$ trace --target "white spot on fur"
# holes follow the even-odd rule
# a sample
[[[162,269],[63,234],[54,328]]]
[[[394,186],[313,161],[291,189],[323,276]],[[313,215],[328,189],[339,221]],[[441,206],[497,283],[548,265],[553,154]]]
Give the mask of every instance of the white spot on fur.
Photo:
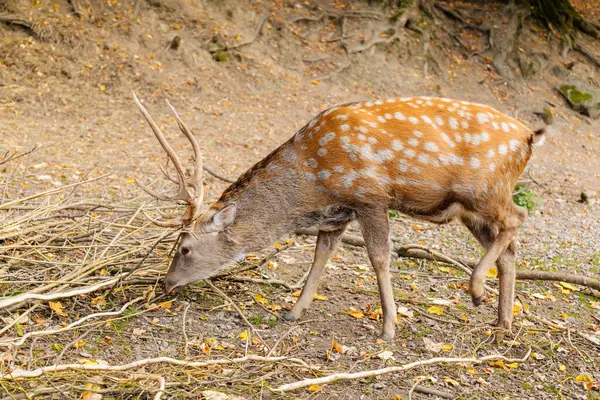
[[[336,134],[333,132],[328,132],[319,140],[319,144],[322,146],[326,146],[325,145],[336,137]]]
[[[508,149],[506,148],[508,147],[504,144],[500,144],[502,145],[499,145],[498,149],[498,153],[501,154],[506,154]]]
[[[406,120],[406,117],[400,112],[396,112],[395,111],[394,116],[397,120]]]
[[[339,120],[347,120],[348,118],[346,114],[338,114],[335,118]]]
[[[326,170],[320,170],[317,175],[319,179],[324,180],[330,177],[331,175],[330,171]]]
[[[316,168],[317,166],[317,161],[315,159],[311,158],[307,161],[307,162],[310,167],[312,168]]]
[[[374,104],[378,105],[382,105],[383,103],[383,101],[381,100],[376,100]]]
[[[419,141],[417,139],[411,138],[409,139],[407,140],[409,141],[407,141],[409,145],[413,146],[413,147],[418,145],[419,143]]]
[[[369,137],[368,140],[369,143],[374,144],[378,142],[376,138],[372,137]]]
[[[344,144],[349,144],[350,142],[350,138],[348,136],[344,136],[340,138],[341,142]]]
[[[501,125],[502,130],[507,133],[510,131],[510,127],[509,126],[506,122],[502,122]]]
[[[388,113],[387,113],[384,115],[385,119],[390,120],[392,117],[392,115]]]
[[[344,124],[340,126],[340,129],[343,131],[347,131],[351,128],[350,127],[348,124]]]
[[[473,156],[470,160],[470,164],[471,168],[476,169],[478,169],[480,166],[480,161],[477,157]]]
[[[399,170],[402,172],[406,172],[408,169],[408,165],[407,160],[403,159],[401,159],[398,165]]]
[[[413,133],[413,135],[420,138],[423,137],[423,133],[417,130],[414,130]]]
[[[462,166],[464,163],[464,162],[463,158],[454,154],[450,154],[449,157],[449,161],[453,164]]]
[[[469,126],[468,122],[466,121],[461,121],[461,124],[462,128],[467,129]]]
[[[489,121],[489,117],[487,114],[483,113],[477,113],[476,117],[477,117],[478,122],[482,124],[486,123]]]
[[[426,154],[422,153],[418,155],[417,158],[418,161],[423,164],[427,164],[428,162],[429,156]]]
[[[439,148],[436,143],[430,142],[425,142],[424,144],[424,148],[429,151],[431,152],[435,152],[439,151]]]
[[[489,164],[489,168],[491,172],[492,170],[492,173],[495,169],[496,168],[494,163],[493,162]]]
[[[429,124],[433,124],[433,121],[427,116],[421,116],[421,119],[425,122]]]
[[[385,118],[381,116],[377,116],[377,120],[382,123],[386,122],[386,119]]]
[[[413,158],[415,155],[416,154],[414,150],[412,149],[405,149],[404,151],[404,155],[408,158]]]
[[[317,151],[317,155],[321,157],[325,156],[327,153],[327,149],[322,147],[323,148],[321,148]]]
[[[362,126],[361,126],[358,128],[360,132],[365,133],[369,132],[368,131],[368,129],[366,127]]]
[[[442,126],[444,125],[443,117],[442,119],[440,116],[436,116],[435,119],[437,125],[441,127]]]
[[[509,139],[509,147],[511,151],[515,152],[520,147],[520,143],[519,141],[515,139],[511,139],[510,141]]]
[[[451,128],[455,130],[458,129],[458,122],[454,117],[450,117],[449,120],[449,124]]]
[[[359,140],[364,141],[366,141],[367,138],[366,137],[364,134],[358,134],[357,136]]]
[[[344,172],[344,167],[342,166],[334,166],[333,169],[334,172],[340,173]]]
[[[486,142],[489,141],[490,137],[488,132],[483,132],[480,134],[481,140],[482,142]]]
[[[454,148],[456,145],[448,136],[446,133],[441,133],[442,139],[452,148]]]
[[[404,147],[401,141],[396,139],[393,139],[391,145],[392,143],[392,149],[396,151],[401,151]]]
[[[495,130],[499,130],[500,128],[500,126],[494,121],[493,123],[492,121],[492,126]]]
[[[512,122],[509,122],[509,126],[513,129],[516,130],[518,129],[517,125]]]
[[[315,182],[316,180],[316,176],[313,174],[309,172],[305,172],[304,175],[305,179],[309,180],[311,182]]]
[[[471,144],[475,146],[477,146],[481,143],[481,139],[480,135],[476,134],[472,136],[471,140]]]
[[[291,147],[287,146],[283,149],[282,153],[284,160],[291,163],[296,163],[297,159],[297,154]]]
[[[495,155],[495,151],[493,149],[489,149],[487,153],[487,157],[489,158],[493,158]]]
[[[415,117],[412,116],[408,118],[409,121],[414,124],[416,124],[420,121]]]
[[[460,134],[456,133],[454,136],[456,142],[458,143],[462,142],[462,136]]]

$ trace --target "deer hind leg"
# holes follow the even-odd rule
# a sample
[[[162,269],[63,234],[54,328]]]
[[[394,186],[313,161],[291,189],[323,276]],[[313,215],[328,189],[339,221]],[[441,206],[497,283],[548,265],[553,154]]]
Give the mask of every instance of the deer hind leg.
[[[485,292],[484,286],[486,274],[493,263],[497,261],[500,256],[507,248],[511,242],[517,230],[527,217],[527,211],[523,208],[515,205],[511,203],[502,214],[502,218],[490,223],[498,227],[498,233],[494,238],[486,253],[474,269],[470,281],[470,291],[473,303],[477,306],[481,304],[484,298]]]
[[[383,324],[381,338],[387,341],[392,340],[395,334],[395,324],[397,319],[389,268],[390,260],[389,226],[387,210],[381,211],[377,211],[365,213],[359,213],[359,221],[370,261],[375,271],[377,279],[383,314]]]
[[[342,235],[347,227],[344,224],[341,228],[331,231],[319,231],[317,239],[314,257],[312,265],[306,281],[303,288],[301,295],[292,308],[288,313],[284,315],[284,319],[292,321],[300,318],[302,312],[310,306],[320,278],[329,259],[338,246]]]
[[[500,283],[499,288],[499,296],[498,319],[496,326],[500,328],[496,335],[496,340],[502,340],[506,331],[510,331],[512,325],[513,315],[514,296],[516,272],[515,267],[515,258],[517,246],[514,238],[505,250],[501,253],[496,262],[499,273],[498,275]],[[491,246],[494,241],[497,234],[492,226],[481,220],[466,215],[461,217],[461,220],[470,231],[487,251]]]

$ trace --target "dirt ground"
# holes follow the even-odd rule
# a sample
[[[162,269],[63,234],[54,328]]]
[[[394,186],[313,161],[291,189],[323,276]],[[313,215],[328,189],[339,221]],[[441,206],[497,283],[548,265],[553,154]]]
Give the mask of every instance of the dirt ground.
[[[600,122],[571,111],[555,89],[565,78],[555,70],[566,69],[597,87],[599,70],[577,51],[562,57],[544,29],[529,22],[514,50],[525,57],[548,54],[533,77],[502,78],[494,69],[482,33],[464,28],[442,13],[436,13],[435,34],[424,51],[424,35],[405,28],[399,40],[347,55],[344,50],[392,35],[385,27],[394,11],[379,4],[304,1],[127,1],[77,2],[82,18],[74,16],[70,2],[0,1],[0,10],[36,22],[30,29],[0,23],[0,153],[36,151],[0,167],[3,204],[44,190],[57,189],[84,179],[107,176],[74,192],[75,198],[134,205],[147,197],[134,182],[163,182],[157,163],[164,160],[161,150],[132,101],[131,92],[136,92],[181,154],[190,154],[163,100],[168,97],[201,142],[207,167],[233,179],[291,136],[320,110],[345,101],[416,95],[441,96],[488,104],[510,115],[517,115],[536,128],[543,123],[533,114],[551,107],[555,117],[546,145],[537,149],[524,175],[534,207],[519,234],[518,270],[569,272],[592,278],[600,276]],[[309,267],[314,247],[314,237],[295,236],[245,260],[252,263],[277,249],[281,250],[259,268],[215,282],[237,305],[269,346],[275,346],[271,354],[298,358],[321,369],[311,372],[291,365],[253,364],[191,372],[161,369],[169,384],[162,398],[202,398],[200,393],[208,389],[248,398],[374,399],[443,398],[409,391],[417,384],[463,399],[600,399],[600,292],[556,282],[518,281],[513,334],[500,344],[486,343],[496,312],[496,295],[475,309],[466,290],[467,276],[443,263],[394,257],[392,274],[397,306],[402,307],[396,339],[388,344],[376,341],[381,325],[376,281],[363,248],[344,245],[328,266],[318,290],[320,296],[299,322],[286,322],[279,317],[295,302],[294,289],[244,280],[278,279],[293,285]],[[200,282],[173,299],[163,298],[159,306],[110,324],[96,326],[81,339],[84,329],[38,338],[17,349],[0,347],[0,377],[14,367],[31,369],[53,364],[66,343],[84,341],[60,354],[62,363],[91,359],[114,365],[160,356],[201,360],[267,353],[259,341],[243,340],[248,328],[235,310],[211,289]],[[0,398],[20,398],[39,389],[40,398],[91,398],[92,385],[102,398],[153,398],[156,388],[151,381],[123,383],[107,375],[75,373],[27,380],[15,385],[0,381]],[[396,215],[393,219],[393,239],[396,244],[419,244],[458,259],[476,261],[483,251],[459,223],[439,226]],[[520,363],[438,364],[397,373],[333,383],[280,394],[269,389],[308,377],[375,369],[435,357],[478,357],[499,353],[518,359],[531,350],[532,356]],[[5,297],[34,289],[36,279],[60,280],[69,271],[61,268],[32,274],[39,264],[16,258],[16,253],[0,252],[0,291]],[[99,293],[63,300],[65,317],[43,302],[20,327],[26,332],[61,327],[98,308],[91,302]],[[149,284],[128,285],[99,309],[114,311],[149,288]],[[473,21],[509,26],[500,4]],[[214,201],[229,184],[208,175],[207,197]],[[168,250],[153,254],[157,280],[168,266]],[[323,16],[323,9],[333,14],[362,9],[363,14],[344,18]],[[8,222],[20,211],[0,209],[0,223]],[[0,342],[23,334],[14,327],[0,335]],[[19,310],[2,312],[2,323],[13,321]],[[449,5],[475,9],[479,6],[457,2]],[[255,40],[255,34],[264,16],[269,17]],[[347,40],[339,41],[340,23]],[[589,42],[589,47],[598,52],[599,43]],[[377,10],[377,18],[364,10]]]

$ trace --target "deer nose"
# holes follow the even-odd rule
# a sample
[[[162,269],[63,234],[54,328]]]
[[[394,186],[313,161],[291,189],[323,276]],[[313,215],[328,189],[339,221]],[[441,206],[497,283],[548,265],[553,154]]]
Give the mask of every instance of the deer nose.
[[[162,283],[163,291],[168,295],[177,295],[181,290],[183,286],[180,285],[176,282],[172,280],[167,277],[166,276]]]

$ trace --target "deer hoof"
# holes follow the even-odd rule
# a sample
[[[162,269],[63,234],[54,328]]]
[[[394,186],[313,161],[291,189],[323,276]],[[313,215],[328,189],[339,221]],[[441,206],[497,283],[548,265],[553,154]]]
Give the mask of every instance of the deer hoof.
[[[292,311],[288,311],[282,318],[288,321],[296,321],[298,318],[298,316],[294,313]]]
[[[394,338],[394,333],[389,334],[385,333],[382,333],[379,337],[379,339],[384,340],[382,341],[388,342],[392,341]]]
[[[472,301],[475,306],[478,306],[482,304],[485,299],[485,296],[478,296],[476,297],[472,297]]]

